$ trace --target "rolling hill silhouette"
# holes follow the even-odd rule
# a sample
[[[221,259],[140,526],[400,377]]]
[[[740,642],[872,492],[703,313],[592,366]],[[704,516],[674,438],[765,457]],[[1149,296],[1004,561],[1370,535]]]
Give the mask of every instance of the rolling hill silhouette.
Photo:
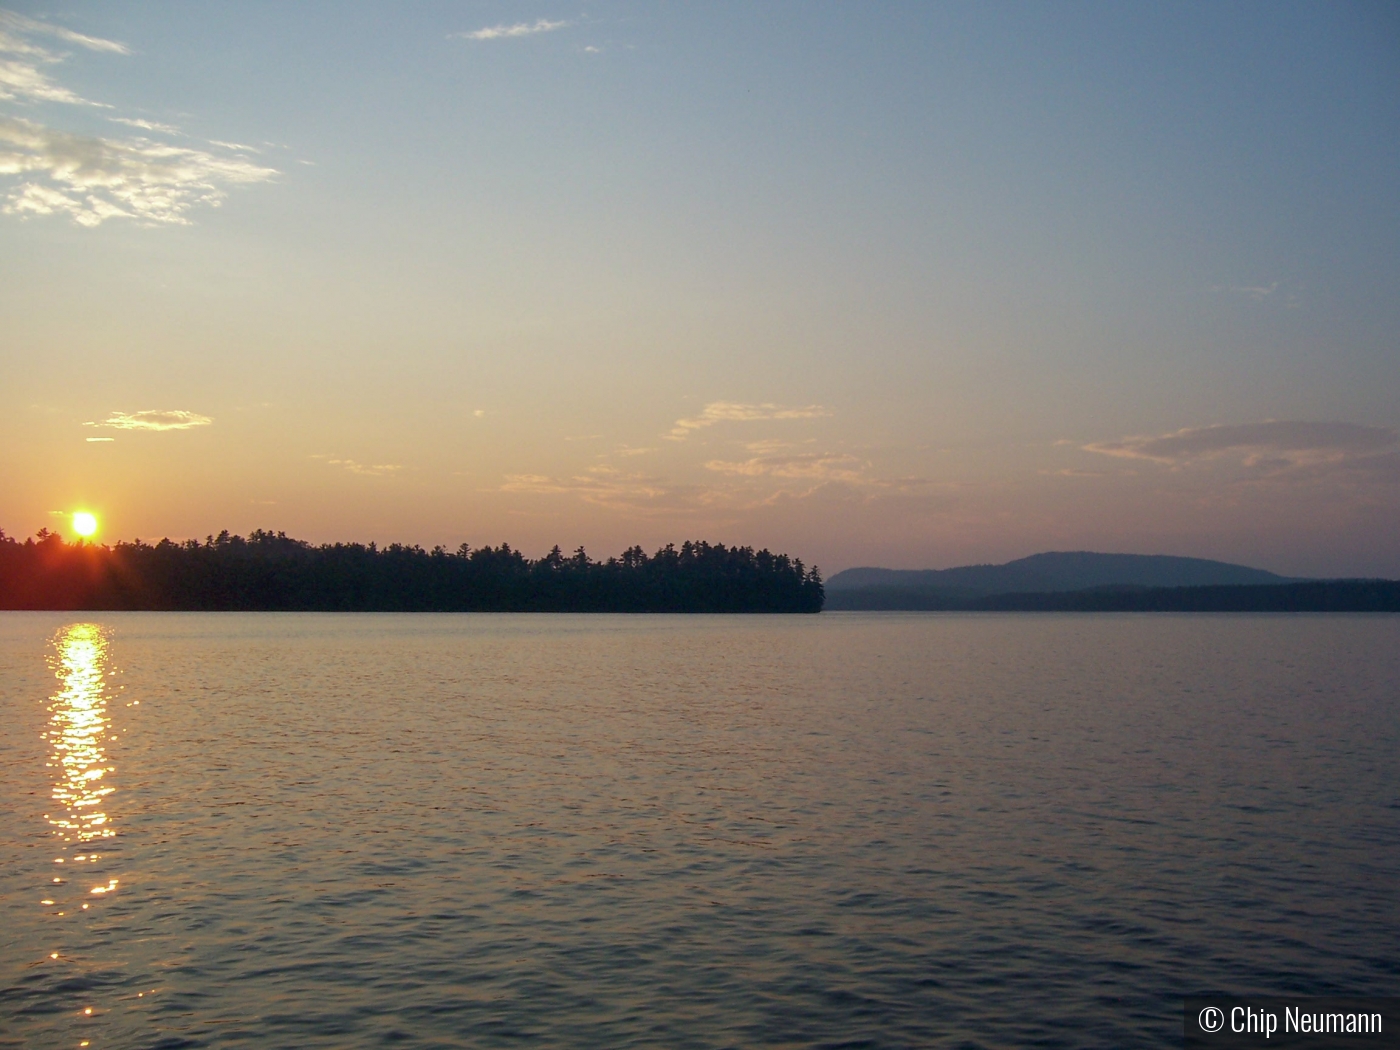
[[[1090,552],[1045,552],[1000,565],[973,565],[940,570],[897,570],[869,567],[853,568],[837,573],[825,582],[829,608],[891,608],[934,607],[945,602],[955,604],[992,595],[1061,592],[1110,587],[1155,588],[1219,586],[1282,585],[1301,581],[1259,569],[1211,560],[1161,555],[1109,554]]]

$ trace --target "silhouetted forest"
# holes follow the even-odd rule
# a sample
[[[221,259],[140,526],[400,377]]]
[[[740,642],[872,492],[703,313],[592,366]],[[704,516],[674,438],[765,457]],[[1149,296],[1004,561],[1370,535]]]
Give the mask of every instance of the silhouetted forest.
[[[825,597],[820,573],[785,555],[700,541],[666,546],[649,556],[638,546],[605,561],[592,561],[581,547],[568,557],[557,548],[536,561],[507,546],[451,550],[400,545],[312,544],[267,531],[256,531],[245,538],[224,533],[201,542],[118,543],[114,546],[71,543],[42,529],[37,538],[20,542],[0,532],[0,609],[395,611],[676,612],[820,612]]]

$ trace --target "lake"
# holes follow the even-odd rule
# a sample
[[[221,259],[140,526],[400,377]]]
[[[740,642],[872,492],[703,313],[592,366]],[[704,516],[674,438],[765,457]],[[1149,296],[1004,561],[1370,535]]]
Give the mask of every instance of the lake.
[[[1179,1047],[1182,996],[1192,992],[1394,995],[1400,975],[1400,616],[828,613],[817,616],[1,613],[0,638],[0,1047]]]

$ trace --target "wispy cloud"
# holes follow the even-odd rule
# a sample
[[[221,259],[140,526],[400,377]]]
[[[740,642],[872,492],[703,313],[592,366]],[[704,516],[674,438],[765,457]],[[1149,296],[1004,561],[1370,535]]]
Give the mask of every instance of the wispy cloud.
[[[739,461],[711,460],[704,464],[706,469],[717,473],[747,477],[767,476],[784,479],[804,479],[820,481],[840,481],[859,484],[867,482],[868,463],[858,457],[848,453],[808,452],[791,454],[766,454]]]
[[[157,431],[181,430],[213,424],[210,417],[184,410],[143,410],[131,413],[113,412],[104,421],[90,421],[83,425],[126,430],[144,430]]]
[[[714,461],[705,464],[711,480],[694,482],[597,465],[571,477],[521,473],[508,475],[498,491],[526,495],[571,497],[584,503],[631,516],[669,518],[716,523],[734,521],[761,508],[815,498],[833,499],[839,502],[868,504],[924,498],[931,483],[918,477],[883,478],[873,475],[867,462],[842,453],[798,453],[787,457],[769,456],[734,462]]]
[[[801,446],[771,440],[751,443],[746,448],[754,455],[740,460],[711,460],[703,464],[706,470],[727,476],[765,506],[784,501],[806,499],[819,493],[838,494],[864,502],[923,493],[930,484],[926,478],[910,476],[896,477],[882,476],[870,460],[851,452],[803,450]]]
[[[232,143],[213,143],[218,152],[169,145],[144,138],[117,139],[74,134],[19,117],[0,115],[0,176],[17,176],[27,180],[7,191],[1,212],[22,217],[64,215],[81,225],[93,227],[115,217],[147,223],[188,223],[187,212],[199,205],[217,206],[226,198],[229,186],[266,181],[278,173],[271,168],[257,165],[240,155],[251,148]],[[90,50],[125,55],[131,53],[124,44],[89,36],[0,9],[0,101],[24,104],[55,103],[113,108],[81,97],[52,79],[46,69],[61,64],[66,57],[34,42],[35,37],[49,37]],[[180,133],[174,127],[134,117],[112,116],[107,119],[130,128],[168,135]]]
[[[557,30],[571,25],[570,21],[539,19],[532,23],[526,22],[509,25],[504,24],[472,31],[450,34],[454,37],[482,41],[523,37]]]
[[[112,108],[83,98],[62,85],[55,83],[44,71],[44,67],[61,63],[65,57],[27,39],[34,36],[48,36],[92,50],[128,54],[128,49],[120,43],[87,36],[0,9],[0,55],[9,56],[0,59],[0,101],[51,102]]]
[[[822,417],[830,415],[830,411],[823,406],[785,407],[770,403],[743,403],[723,401],[716,401],[705,405],[700,414],[696,417],[679,419],[666,437],[670,440],[684,440],[691,432],[724,422],[737,421],[786,420]]]
[[[606,466],[595,466],[584,474],[561,478],[534,474],[508,474],[500,492],[546,495],[571,495],[593,505],[635,514],[667,516],[701,511],[722,513],[735,508],[728,493],[711,487],[673,482],[645,474],[623,472]]]
[[[232,151],[239,152],[244,152],[261,153],[262,150],[254,146],[233,142],[212,139],[207,141],[212,145]]]
[[[43,102],[58,102],[82,105],[100,105],[88,101],[52,81],[31,63],[14,60],[0,60],[0,100],[19,100]]]
[[[180,134],[180,129],[174,126],[138,118],[114,117],[107,118],[112,122],[143,130],[173,135]]]
[[[1229,296],[1262,304],[1268,303],[1278,305],[1288,309],[1295,309],[1301,306],[1300,286],[1294,283],[1283,283],[1275,281],[1267,284],[1245,285],[1216,285],[1209,287],[1212,293]]]
[[[311,458],[321,460],[332,466],[337,466],[351,473],[364,476],[389,476],[395,474],[404,469],[401,464],[364,464],[349,458],[335,458],[322,454],[314,454]]]
[[[227,196],[227,186],[267,181],[279,173],[238,156],[219,156],[206,151],[138,140],[125,142],[70,134],[21,119],[0,117],[0,175],[36,175],[45,181],[26,181],[10,193],[2,211],[14,215],[68,215],[80,225],[95,226],[110,218],[125,218],[151,223],[188,223],[187,212],[197,205],[219,206]]]
[[[1212,291],[1219,293],[1230,293],[1261,302],[1273,295],[1279,288],[1279,282],[1273,282],[1267,285],[1240,286],[1228,285],[1218,285],[1212,287]]]
[[[130,54],[130,50],[123,44],[115,41],[84,35],[60,26],[35,20],[11,11],[0,9],[0,34],[8,28],[20,33],[50,36],[68,43],[80,46],[93,51]]]
[[[1340,462],[1384,451],[1400,441],[1400,434],[1395,429],[1339,422],[1266,421],[1258,423],[1187,428],[1164,435],[1127,437],[1120,440],[1083,446],[1086,451],[1128,459],[1148,460],[1176,467],[1194,462],[1232,456],[1242,460],[1245,466],[1271,468]]]

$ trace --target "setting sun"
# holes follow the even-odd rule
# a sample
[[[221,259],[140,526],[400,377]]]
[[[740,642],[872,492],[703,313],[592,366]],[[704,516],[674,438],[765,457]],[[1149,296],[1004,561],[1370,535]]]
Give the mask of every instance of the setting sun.
[[[96,516],[88,512],[77,512],[72,515],[72,528],[77,535],[85,538],[93,536],[98,528],[98,522]]]

